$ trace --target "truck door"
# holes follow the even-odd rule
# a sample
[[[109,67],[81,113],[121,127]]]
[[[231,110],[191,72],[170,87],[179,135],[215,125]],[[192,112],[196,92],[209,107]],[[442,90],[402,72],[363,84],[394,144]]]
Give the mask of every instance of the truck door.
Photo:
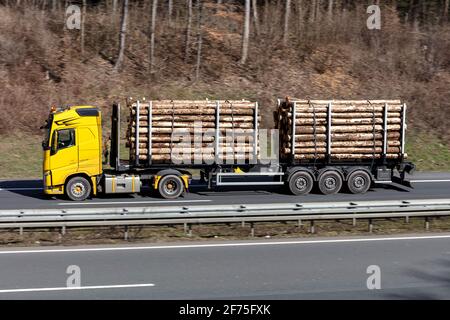
[[[78,150],[76,146],[76,134],[75,129],[62,129],[54,132],[52,138],[52,144],[50,160],[50,166],[52,169],[52,178],[54,186],[65,184],[65,178],[73,173],[77,173],[79,164],[78,155]]]

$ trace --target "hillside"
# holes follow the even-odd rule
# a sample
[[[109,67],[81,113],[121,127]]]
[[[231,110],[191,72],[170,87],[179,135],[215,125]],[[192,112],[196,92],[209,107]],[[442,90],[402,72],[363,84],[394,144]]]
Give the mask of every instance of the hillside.
[[[328,99],[387,99],[400,98],[409,105],[409,124],[414,150],[421,150],[420,141],[431,140],[433,144],[442,145],[444,151],[449,151],[450,125],[445,113],[450,107],[450,26],[442,6],[444,1],[405,1],[416,5],[409,7],[402,1],[383,1],[381,30],[369,30],[366,25],[367,5],[335,0],[330,12],[327,1],[292,1],[286,25],[286,1],[256,1],[257,20],[252,9],[248,60],[240,64],[244,13],[243,1],[225,1],[223,5],[214,1],[193,1],[190,38],[187,46],[188,11],[185,0],[174,0],[172,10],[165,1],[159,1],[155,17],[153,64],[150,68],[150,50],[152,1],[131,1],[128,7],[128,19],[123,63],[117,71],[113,68],[118,56],[122,1],[103,1],[86,1],[82,30],[67,30],[64,2],[36,1],[23,1],[18,5],[0,3],[0,134],[4,142],[13,135],[40,134],[39,129],[52,105],[90,104],[102,107],[106,114],[112,101],[122,101],[127,96],[173,99],[186,98],[258,99],[263,109],[263,124],[268,127],[273,126],[272,113],[277,98],[287,96]],[[202,43],[198,79],[196,71],[199,38]]]

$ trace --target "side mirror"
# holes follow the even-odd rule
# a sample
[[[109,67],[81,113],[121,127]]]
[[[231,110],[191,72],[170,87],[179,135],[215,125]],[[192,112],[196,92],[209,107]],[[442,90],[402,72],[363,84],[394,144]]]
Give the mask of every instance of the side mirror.
[[[58,147],[57,143],[58,139],[57,135],[57,131],[56,130],[53,134],[51,145],[50,151],[51,149],[51,155],[53,155],[57,153],[57,148],[58,150],[57,145]]]

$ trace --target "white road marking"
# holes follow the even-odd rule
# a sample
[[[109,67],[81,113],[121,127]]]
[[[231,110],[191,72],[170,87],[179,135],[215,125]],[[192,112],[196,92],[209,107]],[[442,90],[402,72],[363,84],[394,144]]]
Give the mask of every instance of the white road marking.
[[[450,239],[450,234],[445,235],[425,236],[386,237],[381,238],[361,238],[339,239],[308,240],[290,241],[257,242],[229,243],[204,244],[182,245],[147,246],[130,247],[113,247],[95,248],[49,249],[25,250],[0,251],[0,254],[16,254],[39,253],[62,253],[85,252],[113,251],[142,250],[169,249],[207,248],[222,247],[237,247],[260,246],[287,245],[321,244],[328,243],[342,243],[365,242],[390,241],[422,240],[439,239]]]
[[[113,285],[95,286],[91,286],[69,287],[62,287],[36,288],[14,289],[0,289],[0,293],[10,293],[31,292],[57,291],[80,290],[87,290],[104,289],[127,288],[148,287],[152,287],[156,285],[152,284],[128,284],[126,285]]]
[[[37,190],[43,190],[43,188],[0,188],[0,191],[29,191],[34,190],[32,191]]]
[[[444,179],[440,180],[410,180],[410,182],[415,183],[433,183],[446,182],[450,182],[450,179]]]
[[[58,205],[62,206],[66,206],[91,205],[106,205],[127,204],[143,204],[164,203],[183,203],[190,202],[188,203],[197,202],[210,202],[213,200],[156,200],[154,201],[126,201],[116,202],[112,201],[108,202],[74,202],[58,203]]]

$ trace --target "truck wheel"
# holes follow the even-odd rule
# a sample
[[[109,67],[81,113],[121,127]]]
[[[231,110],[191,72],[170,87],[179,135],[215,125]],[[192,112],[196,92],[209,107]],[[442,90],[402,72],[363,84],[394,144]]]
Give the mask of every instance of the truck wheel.
[[[82,177],[75,177],[70,179],[66,186],[65,191],[66,194],[69,199],[75,201],[83,201],[87,199],[90,195],[91,193],[91,186],[88,180]]]
[[[309,173],[302,171],[293,174],[289,179],[289,181],[288,186],[291,193],[295,195],[306,195],[312,190],[314,181],[312,177]]]
[[[183,193],[184,189],[184,185],[182,180],[179,176],[175,175],[165,175],[167,176],[163,176],[159,182],[158,187],[159,194],[164,198],[167,199],[173,199],[177,198]]]
[[[319,181],[319,188],[322,193],[326,195],[333,194],[335,194],[339,192],[341,188],[343,183],[341,175],[338,172],[334,171],[327,171],[320,176]]]
[[[365,193],[369,190],[371,183],[371,178],[369,174],[365,171],[361,170],[356,170],[350,174],[347,180],[347,185],[350,192],[354,194],[358,194]]]

